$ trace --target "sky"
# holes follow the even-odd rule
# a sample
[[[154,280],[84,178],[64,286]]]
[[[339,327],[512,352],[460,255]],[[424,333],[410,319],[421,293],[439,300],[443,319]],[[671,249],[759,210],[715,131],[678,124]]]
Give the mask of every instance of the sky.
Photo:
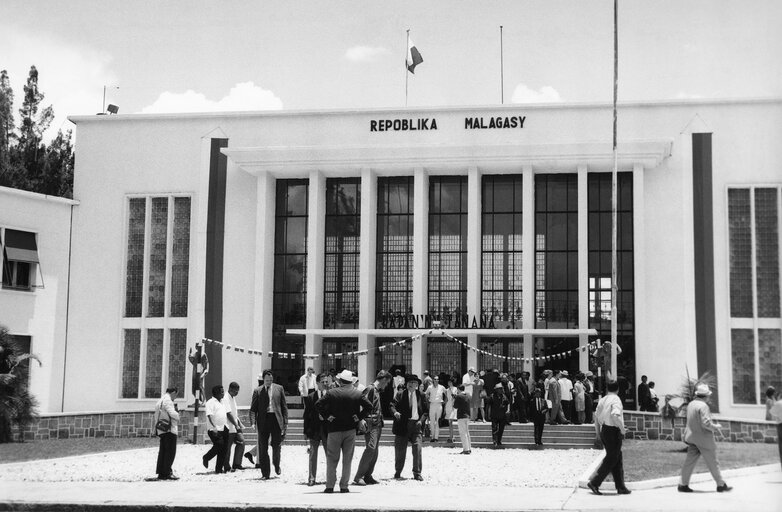
[[[613,0],[429,0],[425,1],[271,0],[148,1],[142,0],[2,0],[0,7],[0,68],[9,72],[18,110],[30,65],[39,70],[39,87],[57,114],[47,137],[74,127],[65,117],[102,112],[104,88],[107,102],[119,106],[119,114],[204,111],[404,108],[406,83],[408,107],[483,106],[503,103],[611,102],[613,89]],[[777,0],[619,0],[619,101],[782,97],[782,3]],[[405,70],[406,30],[425,60],[410,74]],[[500,25],[502,29],[502,67],[500,55]]]

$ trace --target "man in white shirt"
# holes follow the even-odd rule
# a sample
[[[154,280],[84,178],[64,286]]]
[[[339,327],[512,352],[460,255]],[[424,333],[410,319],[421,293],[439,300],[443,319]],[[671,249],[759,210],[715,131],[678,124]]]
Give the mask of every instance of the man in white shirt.
[[[606,451],[606,455],[595,473],[586,485],[595,495],[601,495],[600,486],[609,473],[612,475],[618,494],[630,494],[630,490],[625,487],[622,456],[622,441],[626,431],[623,419],[623,405],[618,395],[619,385],[617,381],[609,381],[607,385],[607,394],[599,401],[594,417],[596,431],[602,441]]]
[[[426,389],[425,394],[429,402],[429,420],[431,432],[431,442],[438,442],[439,438],[439,421],[442,416],[445,393],[445,387],[440,384],[438,376],[434,376],[432,380],[432,384]]]
[[[308,367],[305,372],[300,378],[298,382],[298,390],[302,399],[302,404],[304,403],[304,399],[311,393],[314,392],[317,386],[317,378],[314,371],[314,367]]]
[[[573,414],[572,410],[573,398],[572,389],[573,391],[573,385],[566,370],[564,370],[560,373],[560,377],[558,381],[560,388],[561,409],[565,417],[569,421],[573,422]]]
[[[225,450],[228,446],[227,410],[221,401],[224,395],[224,389],[222,385],[217,385],[212,388],[212,397],[206,403],[206,409],[208,432],[209,437],[213,444],[209,451],[202,458],[203,464],[208,470],[208,463],[214,456],[216,459],[215,473],[224,473],[224,462],[227,455]]]
[[[227,393],[222,400],[223,405],[226,409],[227,419],[228,434],[224,467],[225,472],[245,469],[242,465],[242,457],[244,453],[244,442],[242,430],[244,426],[239,418],[237,406],[235,398],[238,394],[240,387],[237,382],[231,382]],[[230,453],[232,448],[235,444],[233,459],[232,464]]]

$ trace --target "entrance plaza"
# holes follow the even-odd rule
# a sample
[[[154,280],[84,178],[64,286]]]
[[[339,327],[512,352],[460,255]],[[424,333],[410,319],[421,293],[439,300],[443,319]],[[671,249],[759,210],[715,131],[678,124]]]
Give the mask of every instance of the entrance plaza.
[[[376,473],[379,485],[350,487],[350,494],[322,494],[325,468],[322,456],[318,468],[318,486],[307,487],[306,447],[284,445],[280,476],[262,482],[260,470],[252,469],[219,475],[203,469],[200,458],[205,446],[180,445],[174,469],[180,477],[179,481],[144,481],[153,476],[156,450],[151,448],[50,460],[0,465],[0,510],[280,510],[289,511],[340,510],[364,511],[393,510],[467,511],[556,510],[690,511],[707,510],[727,511],[748,510],[770,512],[782,510],[782,474],[778,463],[750,469],[726,470],[724,476],[734,488],[730,493],[717,493],[709,473],[696,475],[690,483],[695,493],[684,495],[676,491],[677,478],[628,483],[632,495],[614,495],[609,481],[602,485],[605,496],[596,496],[584,487],[585,480],[603,454],[597,450],[495,450],[475,448],[471,457],[457,455],[458,450],[429,447],[423,449],[423,482],[413,481],[409,462],[403,473],[404,480],[393,480],[393,447],[381,447]]]

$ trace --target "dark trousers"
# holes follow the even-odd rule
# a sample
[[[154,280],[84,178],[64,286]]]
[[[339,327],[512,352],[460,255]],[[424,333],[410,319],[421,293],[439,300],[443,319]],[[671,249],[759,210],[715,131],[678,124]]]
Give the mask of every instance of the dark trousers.
[[[528,423],[528,400],[523,398],[519,398],[515,405],[517,410],[518,420],[521,423]]]
[[[233,468],[233,470],[242,466],[242,459],[245,446],[243,442],[237,441],[237,432],[229,432],[227,441],[226,452],[226,456],[224,462],[224,469],[226,472]],[[231,462],[231,448],[234,447],[234,451],[232,463]]]
[[[213,444],[209,451],[203,456],[207,463],[214,457],[216,457],[215,473],[220,473],[224,472],[225,462],[227,458],[227,452],[229,448],[228,439],[228,428],[225,426],[222,432],[218,432],[211,430],[207,432]]]
[[[565,417],[568,421],[573,421],[573,400],[561,400],[561,408],[563,413]]]
[[[542,436],[546,419],[545,414],[537,414],[533,413],[534,435],[535,444],[542,445]]]
[[[408,420],[406,434],[395,435],[395,473],[401,473],[404,467],[408,442],[412,444],[413,464],[413,475],[420,475],[422,468],[422,449],[421,444],[422,440],[421,425],[417,420]]]
[[[281,433],[281,428],[274,413],[267,413],[264,424],[259,434],[259,460],[263,477],[269,478],[271,470],[268,450],[270,437],[271,438],[272,454],[272,461],[275,467],[279,469],[281,456],[281,444],[282,440]]]
[[[777,429],[778,447],[780,459],[780,463],[782,464],[782,423],[778,423],[776,427]]]
[[[160,435],[160,444],[157,461],[156,472],[159,478],[168,478],[172,473],[172,465],[176,456],[177,438],[175,434],[169,432]]]
[[[382,426],[371,426],[365,436],[365,447],[359,463],[357,471],[354,480],[358,480],[365,477],[372,477],[373,473],[378,457],[380,440],[382,433]]]
[[[606,451],[606,455],[597,470],[591,481],[598,488],[610,472],[612,476],[617,490],[625,488],[623,467],[622,450],[622,443],[623,437],[618,427],[603,425],[600,436]]]
[[[588,393],[585,393],[585,416],[584,423],[589,424],[593,423],[593,413],[594,409],[593,400],[592,396]]]
[[[492,419],[492,438],[495,445],[501,445],[502,439],[504,432],[505,426],[505,422],[504,418],[502,419]]]

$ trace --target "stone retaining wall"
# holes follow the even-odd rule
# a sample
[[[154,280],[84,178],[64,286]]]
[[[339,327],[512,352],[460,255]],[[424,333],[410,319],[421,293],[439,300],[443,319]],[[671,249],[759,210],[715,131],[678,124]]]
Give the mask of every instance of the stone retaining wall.
[[[672,419],[663,419],[659,413],[653,413],[634,411],[625,411],[624,418],[627,429],[626,438],[630,439],[671,440],[681,441],[687,418],[680,416]],[[714,420],[722,425],[722,438],[718,438],[718,441],[731,442],[777,443],[776,425],[772,422],[760,420],[756,421],[724,418],[715,415]]]

